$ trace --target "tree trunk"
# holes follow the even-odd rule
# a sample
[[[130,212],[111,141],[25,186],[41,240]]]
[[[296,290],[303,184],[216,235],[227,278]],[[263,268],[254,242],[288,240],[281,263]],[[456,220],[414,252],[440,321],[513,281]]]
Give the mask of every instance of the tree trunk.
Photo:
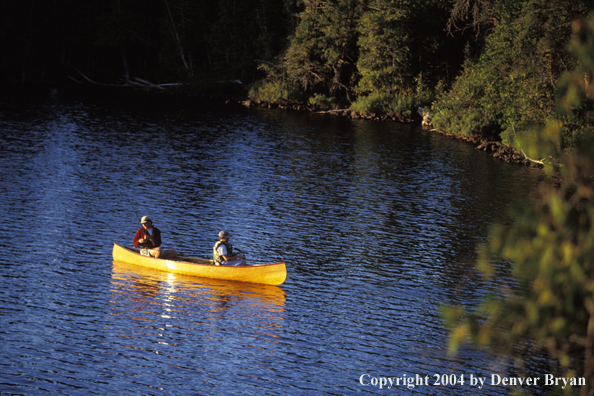
[[[184,66],[187,71],[191,71],[186,61],[181,42],[172,13],[169,5],[168,0],[165,0],[165,2],[170,18],[172,25],[173,31],[177,42],[180,55],[182,62]]]

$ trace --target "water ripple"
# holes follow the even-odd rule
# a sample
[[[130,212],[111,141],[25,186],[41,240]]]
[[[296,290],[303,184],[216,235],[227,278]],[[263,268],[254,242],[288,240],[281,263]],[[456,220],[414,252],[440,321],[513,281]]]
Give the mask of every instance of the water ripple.
[[[369,123],[293,112],[199,107],[190,102],[152,102],[133,97],[52,90],[0,103],[10,111],[0,112],[0,162],[6,171],[0,178],[0,210],[9,232],[0,241],[4,253],[0,261],[1,341],[0,391],[17,394],[151,394],[340,395],[378,392],[377,388],[359,384],[361,374],[392,376],[460,373],[482,375],[506,368],[484,352],[465,350],[456,358],[447,357],[447,337],[438,308],[442,304],[474,304],[486,287],[474,269],[477,244],[484,242],[490,222],[510,220],[505,212],[512,201],[531,199],[541,177],[537,172],[492,161],[482,153],[408,125]],[[149,214],[163,233],[164,245],[191,255],[209,257],[218,231],[226,228],[234,234],[234,245],[247,249],[250,262],[287,261],[289,274],[286,284],[276,287],[212,281],[163,273],[111,261],[112,242],[130,244],[140,216]],[[469,388],[418,386],[415,394],[457,394]],[[491,386],[481,394],[506,394],[506,390]],[[508,263],[496,263],[505,275]],[[400,387],[396,395],[411,391]]]

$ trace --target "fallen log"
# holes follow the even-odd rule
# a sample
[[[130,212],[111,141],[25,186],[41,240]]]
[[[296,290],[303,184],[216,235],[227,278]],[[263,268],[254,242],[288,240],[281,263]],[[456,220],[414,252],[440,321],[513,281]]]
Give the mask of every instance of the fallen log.
[[[149,81],[137,77],[131,78],[125,78],[126,83],[120,84],[113,84],[101,83],[93,80],[87,76],[74,66],[71,66],[83,79],[92,84],[101,86],[120,87],[128,87],[133,86],[145,88],[149,88],[163,90],[167,87],[179,86],[182,84],[176,83],[155,84]],[[78,79],[70,75],[66,76],[72,80],[80,84],[83,84]]]

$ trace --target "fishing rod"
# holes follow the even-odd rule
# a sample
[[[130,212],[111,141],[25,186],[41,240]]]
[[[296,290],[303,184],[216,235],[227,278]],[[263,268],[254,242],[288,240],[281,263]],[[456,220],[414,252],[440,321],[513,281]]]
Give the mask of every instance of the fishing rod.
[[[118,182],[113,183],[116,184],[120,189],[123,193],[123,194],[127,199],[133,212],[139,223],[141,222],[140,218],[137,214],[134,208],[134,206],[127,193]]]
[[[137,213],[136,214],[135,208],[131,200],[130,199],[128,194],[116,180],[114,183],[114,185],[115,183],[118,187],[123,193],[123,194],[127,199],[133,212],[139,223],[141,222],[141,220]]]
[[[126,194],[125,194],[127,199],[131,206],[132,211],[135,215],[139,223],[141,222],[141,221],[135,210],[133,205],[128,195]]]

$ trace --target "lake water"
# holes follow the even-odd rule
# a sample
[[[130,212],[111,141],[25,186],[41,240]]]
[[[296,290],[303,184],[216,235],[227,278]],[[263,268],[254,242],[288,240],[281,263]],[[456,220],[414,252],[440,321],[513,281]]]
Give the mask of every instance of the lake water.
[[[208,106],[186,98],[149,97],[122,91],[79,91],[60,88],[3,93],[0,100],[0,212],[2,220],[0,268],[0,394],[159,395],[308,395],[395,394],[448,395],[471,393],[502,396],[510,390],[493,384],[476,391],[469,383],[470,375],[488,377],[493,373],[506,374],[506,360],[464,347],[455,358],[447,355],[447,334],[439,312],[440,304],[474,305],[487,286],[476,272],[477,245],[485,241],[491,222],[510,222],[506,212],[513,202],[533,199],[543,176],[539,170],[499,162],[466,144],[421,130],[418,125],[370,122],[302,112]],[[288,280],[279,287],[208,280],[153,271],[112,261],[113,242],[130,245],[142,215],[149,215],[162,232],[164,246],[189,255],[209,258],[219,230],[231,231],[234,245],[249,252],[248,263],[287,262]],[[428,383],[379,390],[378,377],[428,377]],[[465,385],[435,386],[436,374],[463,376]],[[535,374],[545,374],[535,357]],[[504,274],[509,264],[497,263]]]

